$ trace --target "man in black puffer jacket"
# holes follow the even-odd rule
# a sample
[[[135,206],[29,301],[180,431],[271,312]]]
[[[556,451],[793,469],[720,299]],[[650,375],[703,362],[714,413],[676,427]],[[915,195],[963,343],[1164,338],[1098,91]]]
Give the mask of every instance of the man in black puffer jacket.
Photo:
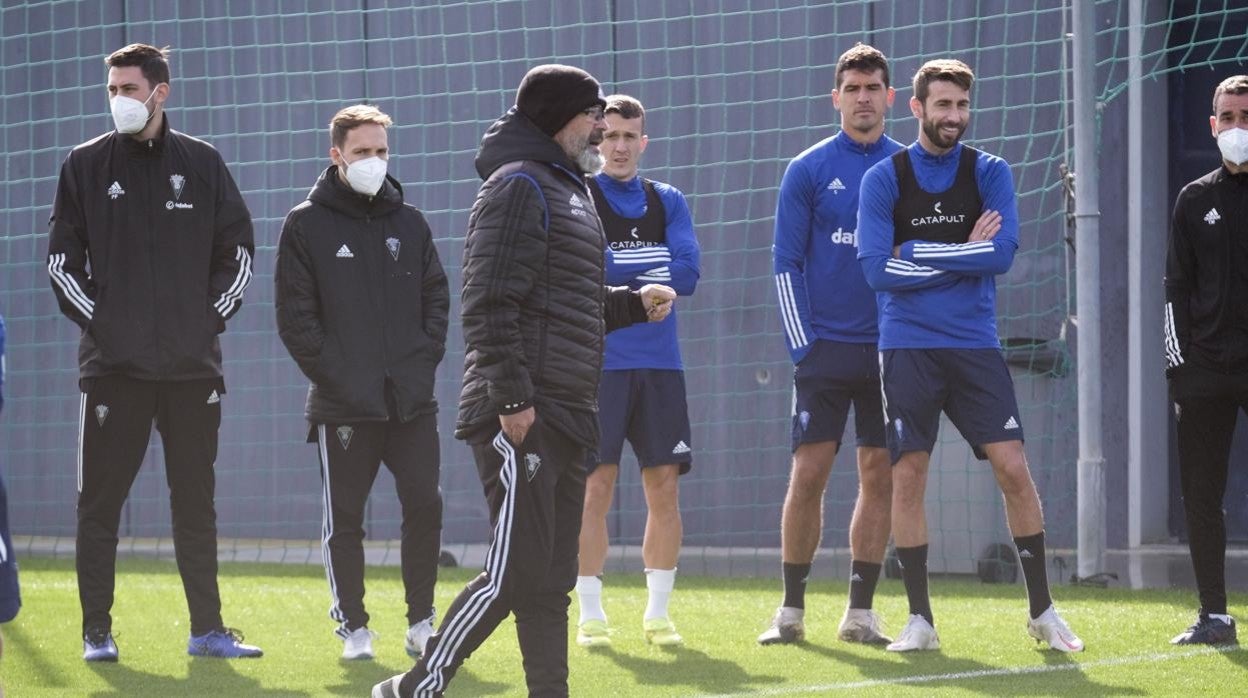
[[[676,294],[668,287],[653,285],[638,290],[604,287],[604,235],[583,175],[600,170],[604,99],[597,80],[581,69],[547,64],[530,70],[520,85],[515,106],[486,130],[475,162],[483,183],[470,216],[463,263],[462,320],[466,346],[465,373],[455,436],[470,443],[491,511],[492,535],[484,571],[459,594],[413,670],[374,686],[373,697],[441,695],[460,665],[508,614],[514,613],[530,696],[567,696],[568,596],[576,581],[578,540],[584,495],[586,452],[597,444],[596,401],[605,332],[637,322],[663,320]]]
[[[402,509],[401,560],[409,627],[405,644],[409,655],[418,657],[433,629],[433,598],[440,544],[442,504],[439,488],[439,444],[433,388],[436,368],[443,355],[448,319],[448,284],[422,212],[404,202],[400,182],[387,175],[389,117],[373,106],[359,105],[340,110],[331,120],[331,166],[323,172],[307,199],[289,212],[282,230],[275,273],[277,324],[282,341],[311,383],[305,413],[312,428],[308,440],[318,442],[323,489],[323,550],[332,599],[329,616],[338,623],[336,634],[344,641],[343,659],[372,659],[372,637],[364,604],[363,519],[366,501],[382,461],[392,471]]]

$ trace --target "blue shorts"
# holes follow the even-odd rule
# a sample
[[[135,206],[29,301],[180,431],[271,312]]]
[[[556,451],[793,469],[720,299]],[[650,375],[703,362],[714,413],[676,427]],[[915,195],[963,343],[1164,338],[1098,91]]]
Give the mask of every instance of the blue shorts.
[[[605,370],[601,377],[598,401],[601,436],[597,452],[590,452],[586,470],[591,471],[600,463],[619,464],[625,439],[630,443],[641,468],[678,464],[681,475],[687,473],[692,465],[691,432],[687,406],[685,378],[682,371],[650,369]]]
[[[794,452],[801,444],[834,441],[840,446],[851,403],[854,409],[858,447],[884,447],[886,443],[877,353],[875,344],[855,344],[820,339],[815,342],[808,353],[794,369],[794,398],[792,420],[791,448]]]
[[[945,413],[971,447],[979,460],[986,460],[983,444],[1024,439],[1012,378],[1001,351],[997,349],[894,349],[881,352],[880,361],[889,424],[888,443],[894,464],[904,452],[917,451],[931,452],[936,442],[941,411]]]

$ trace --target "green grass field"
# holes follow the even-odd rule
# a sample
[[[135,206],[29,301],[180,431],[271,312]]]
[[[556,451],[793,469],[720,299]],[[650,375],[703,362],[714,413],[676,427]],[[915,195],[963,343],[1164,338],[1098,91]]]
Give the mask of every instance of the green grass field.
[[[1024,630],[1026,607],[1022,586],[985,585],[975,581],[933,579],[933,604],[942,642],[941,652],[900,655],[837,641],[834,633],[846,599],[842,580],[816,580],[808,597],[806,644],[760,648],[755,641],[779,599],[779,581],[681,577],[671,611],[687,643],[683,649],[663,650],[645,645],[639,628],[646,594],[641,574],[609,578],[604,601],[617,631],[611,649],[591,653],[574,645],[570,649],[571,691],[574,696],[876,695],[939,696],[1248,695],[1248,651],[1172,647],[1167,640],[1193,619],[1194,592],[1105,590],[1059,586],[1054,591],[1064,615],[1085,641],[1089,650],[1074,656],[1039,650]],[[72,560],[24,558],[21,573],[24,606],[17,620],[4,626],[5,648],[0,677],[8,696],[366,696],[375,682],[411,666],[403,650],[402,590],[397,568],[369,568],[367,600],[379,638],[375,662],[342,662],[327,611],[329,594],[320,566],[222,564],[221,581],[226,620],[267,653],[259,660],[192,659],[185,654],[187,621],[180,581],[172,562],[125,559],[120,561],[114,622],[122,659],[117,665],[88,665],[80,660],[79,612]],[[449,696],[512,696],[525,695],[513,625],[507,620],[457,675]],[[904,620],[905,600],[899,581],[883,580],[875,605],[896,632]],[[444,570],[438,589],[437,607],[444,608],[473,571]],[[1248,594],[1233,595],[1231,613],[1248,618]]]

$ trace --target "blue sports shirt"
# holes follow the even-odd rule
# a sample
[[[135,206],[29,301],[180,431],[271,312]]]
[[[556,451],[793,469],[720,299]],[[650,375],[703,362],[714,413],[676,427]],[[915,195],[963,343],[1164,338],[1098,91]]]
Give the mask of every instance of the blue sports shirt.
[[[873,166],[862,180],[859,216],[859,258],[868,283],[879,294],[879,348],[1000,348],[995,315],[995,276],[1009,270],[1018,246],[1018,213],[1010,168],[1001,158],[980,152],[975,163],[975,177],[985,210],[994,210],[1002,214],[1001,230],[989,241],[948,244],[911,240],[901,245],[900,258],[893,259],[894,235],[893,211],[899,195],[896,171],[890,159]],[[963,146],[959,143],[947,155],[931,155],[916,142],[906,149],[918,183],[925,192],[940,193],[953,186]]]
[[[679,296],[692,296],[700,276],[700,252],[687,203],[682,192],[670,185],[651,180],[665,210],[665,244],[633,249],[606,252],[606,280],[609,285],[626,285],[635,290],[648,283],[659,283],[673,288]],[[603,370],[651,369],[682,370],[683,366],[679,349],[676,318],[679,299],[667,319],[657,323],[639,323],[610,333],[606,336]],[[596,179],[613,210],[624,218],[640,218],[646,213],[646,198],[640,176],[623,183],[605,174],[598,174]]]
[[[872,166],[905,147],[886,136],[864,147],[841,131],[803,151],[790,162],[781,181],[776,213],[773,249],[773,268],[788,349],[795,364],[805,357],[816,338],[851,343],[877,343],[877,301],[857,261],[859,189],[860,180]]]

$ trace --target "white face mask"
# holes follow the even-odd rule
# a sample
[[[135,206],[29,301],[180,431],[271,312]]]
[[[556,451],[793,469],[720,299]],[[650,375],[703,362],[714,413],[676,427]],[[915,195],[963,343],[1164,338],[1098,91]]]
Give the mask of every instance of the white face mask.
[[[1225,160],[1237,166],[1248,162],[1248,130],[1241,128],[1231,128],[1218,133],[1217,142],[1222,155]]]
[[[346,169],[345,175],[348,182],[355,191],[370,197],[375,196],[382,186],[385,180],[387,172],[387,160],[374,156],[349,163],[343,158]]]
[[[142,102],[126,96],[119,95],[110,99],[110,108],[116,129],[119,133],[132,134],[140,132],[146,125],[154,113],[148,113],[147,104],[155,94],[157,90],[153,89],[147,100]]]

